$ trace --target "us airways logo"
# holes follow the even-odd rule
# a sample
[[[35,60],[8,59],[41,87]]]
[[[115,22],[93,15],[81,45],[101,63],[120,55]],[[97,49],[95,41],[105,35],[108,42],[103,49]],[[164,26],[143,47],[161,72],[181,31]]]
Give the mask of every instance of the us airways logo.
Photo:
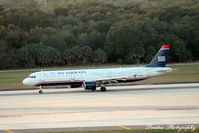
[[[165,56],[158,56],[158,62],[165,62],[166,60]]]

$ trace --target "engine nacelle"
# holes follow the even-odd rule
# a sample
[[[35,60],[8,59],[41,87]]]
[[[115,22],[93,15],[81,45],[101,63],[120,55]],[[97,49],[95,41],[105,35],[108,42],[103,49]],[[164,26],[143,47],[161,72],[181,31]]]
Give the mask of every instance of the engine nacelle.
[[[86,90],[96,90],[96,86],[97,86],[96,82],[91,82],[85,81],[87,82],[83,82],[83,85]]]

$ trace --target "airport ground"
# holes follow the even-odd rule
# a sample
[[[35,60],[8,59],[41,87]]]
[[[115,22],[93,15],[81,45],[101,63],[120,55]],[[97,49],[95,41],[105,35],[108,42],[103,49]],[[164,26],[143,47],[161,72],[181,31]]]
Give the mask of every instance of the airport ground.
[[[43,94],[38,94],[38,90],[29,90],[7,91],[0,91],[0,127],[1,131],[8,130],[19,133],[28,132],[45,132],[68,131],[91,130],[116,130],[127,129],[145,128],[150,125],[154,126],[155,125],[183,125],[197,127],[199,126],[199,83],[186,83],[182,84],[172,84],[150,85],[115,86],[109,87],[107,92],[95,91],[97,92],[86,91],[82,88],[72,89],[46,89]]]

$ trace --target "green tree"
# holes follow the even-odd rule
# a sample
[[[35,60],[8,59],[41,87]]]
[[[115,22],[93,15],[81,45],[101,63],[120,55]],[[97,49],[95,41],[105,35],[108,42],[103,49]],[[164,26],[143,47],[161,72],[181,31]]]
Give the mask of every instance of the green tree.
[[[0,12],[2,12],[4,10],[3,5],[0,5]]]
[[[119,58],[124,58],[124,57],[129,49],[133,43],[131,38],[133,37],[132,32],[133,27],[127,23],[125,22],[121,22],[111,26],[111,27],[107,35],[107,49],[108,55],[111,59],[109,60],[115,61]],[[115,58],[112,58],[113,57]]]
[[[0,0],[0,56],[1,68],[9,68],[27,66],[20,58],[16,55],[24,52],[18,52],[30,44],[43,44],[44,50],[38,49],[34,47],[29,48],[36,52],[39,51],[45,53],[45,55],[38,55],[30,58],[29,66],[39,66],[58,65],[61,63],[56,63],[54,59],[51,58],[47,59],[53,52],[62,54],[65,62],[62,64],[75,64],[79,65],[84,64],[89,64],[95,61],[90,59],[94,57],[93,50],[102,49],[105,53],[108,62],[127,63],[149,62],[154,55],[163,44],[171,44],[171,50],[169,60],[171,62],[176,62],[195,61],[199,60],[199,11],[199,0],[193,0],[132,0],[114,0],[116,1],[109,0],[91,1],[79,0],[75,2],[72,0],[48,0],[48,6],[44,7],[44,1],[38,0]],[[24,55],[22,58],[26,58]],[[24,50],[25,53],[29,56]]]
[[[82,53],[81,52],[81,47],[80,47],[76,45],[77,46],[75,46],[70,49],[70,53],[69,62],[71,62],[71,63],[76,65],[81,64]]]
[[[133,63],[139,64],[142,57],[143,58],[145,54],[145,51],[143,47],[137,47],[133,49],[127,54],[126,59],[126,63],[131,64],[135,64]]]
[[[85,46],[81,47],[77,45],[75,46],[70,49],[66,49],[63,53],[64,59],[67,64],[74,64],[78,65],[82,64],[86,64],[90,63],[91,60],[93,56],[93,51],[89,46]]]
[[[60,8],[56,8],[53,10],[56,15],[59,16],[68,16],[69,10],[68,8],[58,7]]]
[[[190,51],[186,49],[186,45],[184,41],[180,39],[176,39],[173,43],[171,52],[170,53],[172,57],[172,60],[175,59],[175,62],[190,61],[191,59],[191,51]]]
[[[4,55],[6,52],[8,48],[7,43],[4,41],[0,41],[0,56]]]
[[[82,64],[86,64],[90,63],[91,60],[93,55],[93,49],[92,51],[91,47],[87,46],[85,46],[81,48],[82,60]]]
[[[18,27],[17,27],[14,25],[9,25],[7,29],[6,30],[6,34],[4,39],[7,43],[10,48],[14,48],[16,49],[21,47],[25,45],[26,43],[27,45],[28,37],[28,33],[22,30]]]
[[[94,51],[94,59],[93,57],[94,62],[101,63],[105,63],[107,59],[107,57],[105,51],[101,49],[96,49],[98,50]]]
[[[70,65],[74,63],[73,61],[72,63],[72,53],[70,49],[66,49],[63,53],[63,57],[65,64],[66,64]]]
[[[156,51],[155,47],[151,46],[150,46],[146,48],[145,53],[145,60],[147,63],[150,62],[155,55],[157,51]]]
[[[51,47],[48,47],[41,44],[30,44],[23,47],[18,50],[18,58],[22,67],[26,67],[43,66],[51,66],[58,65],[62,63],[62,59],[61,55],[59,51]]]
[[[110,59],[110,60],[115,61],[119,58],[124,59],[127,53],[133,49],[138,48],[142,52],[140,49],[142,48],[140,47],[144,47],[145,43],[145,39],[142,39],[146,36],[144,31],[143,30],[142,23],[138,22],[133,23],[130,21],[128,22],[123,22],[117,23],[113,26],[110,29],[107,36],[107,49]],[[111,58],[114,57],[114,59]]]

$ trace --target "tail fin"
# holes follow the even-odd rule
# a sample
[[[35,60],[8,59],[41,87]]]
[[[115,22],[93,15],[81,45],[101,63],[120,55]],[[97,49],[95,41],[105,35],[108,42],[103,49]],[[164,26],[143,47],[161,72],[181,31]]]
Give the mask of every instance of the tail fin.
[[[148,67],[165,67],[166,63],[166,60],[169,53],[170,45],[163,45],[161,48],[152,60],[147,66]]]

